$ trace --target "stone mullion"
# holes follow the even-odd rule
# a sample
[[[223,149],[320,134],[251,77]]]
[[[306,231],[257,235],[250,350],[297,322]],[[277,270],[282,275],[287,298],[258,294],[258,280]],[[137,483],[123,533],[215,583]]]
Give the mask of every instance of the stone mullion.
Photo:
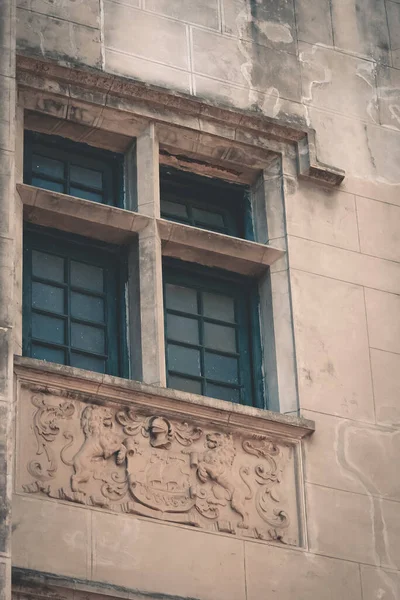
[[[144,230],[139,233],[138,250],[138,261],[140,301],[141,364],[143,382],[160,386],[166,386],[163,301],[162,276],[162,255],[161,242],[156,220],[160,215],[159,162],[159,149],[155,126],[151,123],[147,130],[137,138],[136,147],[137,196],[138,212],[147,216],[152,219]]]
[[[15,68],[15,0],[1,0],[0,5],[0,186],[0,507],[0,595],[5,600],[10,600],[11,596],[11,495],[12,491],[13,425],[13,307],[14,285],[13,279],[15,246],[14,242],[15,168],[15,133],[15,103],[16,91]]]

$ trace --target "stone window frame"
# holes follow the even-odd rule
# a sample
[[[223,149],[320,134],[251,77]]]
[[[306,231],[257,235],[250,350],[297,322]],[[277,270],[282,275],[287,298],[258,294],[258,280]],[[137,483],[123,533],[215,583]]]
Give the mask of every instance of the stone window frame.
[[[17,206],[17,234],[21,245],[23,219],[47,227],[54,227],[108,242],[130,245],[128,264],[128,344],[131,350],[129,375],[133,379],[164,388],[166,384],[162,274],[162,256],[181,258],[210,267],[227,268],[233,272],[259,278],[260,326],[263,350],[263,379],[269,402],[268,409],[287,414],[298,414],[298,401],[284,209],[285,190],[298,177],[309,177],[337,186],[343,178],[342,172],[317,162],[313,132],[282,125],[266,118],[250,117],[238,111],[217,108],[209,104],[110,75],[92,73],[18,56],[17,78],[18,82],[17,139],[22,141],[24,129],[59,135],[97,147],[125,153],[126,210],[92,203],[23,184],[23,148],[17,148],[17,190],[21,201]],[[160,217],[159,164],[162,164],[250,185],[255,243],[170,222]],[[15,354],[21,354],[21,309],[16,322]],[[22,264],[20,260],[17,270],[16,289],[21,289]],[[139,333],[141,341],[140,351],[136,342]]]

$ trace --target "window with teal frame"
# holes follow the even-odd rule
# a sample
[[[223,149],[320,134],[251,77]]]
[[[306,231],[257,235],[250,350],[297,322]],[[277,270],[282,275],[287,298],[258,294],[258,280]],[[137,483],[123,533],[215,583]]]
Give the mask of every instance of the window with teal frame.
[[[160,193],[161,217],[169,220],[228,235],[249,239],[253,239],[250,205],[248,197],[248,187],[185,172],[165,166],[160,168]]]
[[[251,281],[225,273],[185,264],[178,261],[169,261],[164,263],[164,296],[167,380],[168,387],[242,404],[253,405],[264,408],[261,368],[261,348],[258,321],[258,304],[256,287]]]
[[[117,249],[75,236],[66,236],[59,232],[30,227],[24,233],[23,355],[47,361],[81,368],[102,373],[125,376],[126,371],[124,330],[122,326],[124,313],[122,301],[123,262]]]
[[[24,149],[24,182],[34,186],[100,203],[122,207],[123,160],[121,155],[95,148],[60,137],[47,135],[26,131]]]

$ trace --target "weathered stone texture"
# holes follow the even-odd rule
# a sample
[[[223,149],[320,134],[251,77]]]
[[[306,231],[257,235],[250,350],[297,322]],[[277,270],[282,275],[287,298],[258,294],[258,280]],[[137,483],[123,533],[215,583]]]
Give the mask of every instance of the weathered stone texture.
[[[17,31],[18,37],[18,49],[23,52],[36,54],[45,58],[53,58],[64,64],[82,64],[92,67],[101,68],[102,64],[100,38],[99,29],[75,23],[23,9],[18,9]]]
[[[243,40],[248,40],[255,44],[283,50],[296,54],[296,34],[294,8],[294,0],[272,1],[267,3],[263,2],[255,2],[244,0],[222,0],[223,32]]]
[[[400,425],[400,406],[398,399],[400,396],[400,355],[375,349],[371,349],[371,362],[374,392],[376,416],[377,423],[384,425],[390,425],[396,427]]]
[[[137,520],[122,516],[116,519],[112,515],[96,514],[93,520],[93,579],[154,593],[169,594],[208,600],[245,600],[244,550],[242,541],[225,537],[218,537],[200,532],[191,532],[184,529]]]
[[[365,565],[360,565],[361,573],[363,600],[376,600],[380,598],[387,600],[396,600],[400,595],[400,573],[376,568]]]
[[[247,570],[247,591],[249,600],[257,600],[262,597],[277,600],[316,600],[336,600],[340,598],[344,600],[361,600],[358,566],[354,563],[341,560],[335,560],[309,553],[297,553],[271,547],[262,547],[257,543],[245,542],[245,551]]]
[[[361,4],[355,1],[341,0],[332,0],[332,12],[335,47],[339,50],[364,55],[389,65],[390,49],[390,43],[385,3],[372,0],[367,0]]]
[[[186,27],[181,23],[144,12],[109,0],[105,0],[104,8],[105,30],[105,44],[107,48],[127,54],[131,54],[169,66],[188,69],[187,36]]]
[[[15,495],[13,499],[13,565],[35,570],[49,572],[88,580],[90,576],[90,527],[91,515],[86,511],[72,507]]]
[[[296,0],[296,19],[298,36],[298,40],[314,44],[320,43],[324,45],[332,46],[333,33],[332,31],[331,4],[330,0],[321,0],[317,3],[312,0]]]
[[[284,322],[276,355],[279,365],[273,385],[286,395],[280,406],[289,412],[297,411],[297,393],[303,415],[316,421],[316,433],[304,442],[305,517],[307,534],[301,551],[221,533],[217,535],[123,514],[113,514],[36,496],[15,496],[15,565],[154,592],[210,600],[258,600],[265,597],[281,600],[398,600],[400,596],[400,490],[398,472],[400,442],[400,0],[291,0],[264,2],[257,0],[134,0],[75,1],[19,0],[19,51],[74,65],[78,64],[192,95],[212,103],[259,114],[302,128],[314,128],[317,157],[325,163],[347,171],[341,188],[330,189],[299,179],[295,155],[283,159],[284,178],[280,171],[266,192],[270,231],[290,254],[272,268],[274,316]],[[0,147],[13,150],[13,136],[5,110],[14,105],[13,86],[0,85]],[[211,160],[225,156],[226,148],[214,137],[203,137],[197,145],[187,138],[187,151],[203,153]],[[5,356],[0,363],[0,392],[9,390],[11,333],[0,331],[0,350]],[[162,358],[149,342],[148,381],[163,382]],[[161,296],[143,311],[157,336],[163,328]],[[153,261],[160,241],[153,230],[150,241],[142,235],[143,261],[152,259],[154,280],[161,266]],[[88,115],[85,127],[100,123],[109,128],[106,103],[114,100],[105,94],[101,103]],[[0,38],[0,74],[12,74],[13,54]],[[136,124],[121,112],[132,101],[128,98],[114,105],[121,111],[120,133],[134,135]],[[0,189],[11,193],[7,152],[0,156]],[[0,210],[0,233],[9,238],[12,216],[8,205]],[[61,102],[52,104],[53,116],[66,120],[72,108]],[[284,190],[285,214],[275,213],[277,188]],[[10,305],[11,291],[0,287],[0,307]],[[45,91],[30,108],[41,111],[49,97]],[[163,142],[173,148],[177,136],[165,128]],[[53,90],[63,95],[78,93],[61,85]],[[12,324],[11,310],[2,310],[7,328]],[[153,281],[147,288],[148,299],[157,287]],[[67,121],[60,131],[74,135]],[[4,256],[10,252],[8,241],[4,241]],[[189,124],[174,117],[183,130]]]
[[[96,0],[76,0],[66,1],[32,0],[17,0],[17,7],[47,16],[60,18],[66,21],[90,27],[100,27],[100,3]]]
[[[292,287],[299,384],[300,405],[305,408],[325,413],[367,421],[374,421],[374,414],[370,370],[368,341],[363,292],[361,287],[298,271],[292,271]]]

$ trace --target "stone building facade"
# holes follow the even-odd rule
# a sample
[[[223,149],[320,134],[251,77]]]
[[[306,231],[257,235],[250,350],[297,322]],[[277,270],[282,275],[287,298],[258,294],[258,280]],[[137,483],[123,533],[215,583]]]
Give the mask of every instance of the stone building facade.
[[[210,600],[400,600],[400,299],[400,2],[394,0],[0,0],[0,495],[1,499],[0,558],[2,598],[80,600],[164,598]]]

